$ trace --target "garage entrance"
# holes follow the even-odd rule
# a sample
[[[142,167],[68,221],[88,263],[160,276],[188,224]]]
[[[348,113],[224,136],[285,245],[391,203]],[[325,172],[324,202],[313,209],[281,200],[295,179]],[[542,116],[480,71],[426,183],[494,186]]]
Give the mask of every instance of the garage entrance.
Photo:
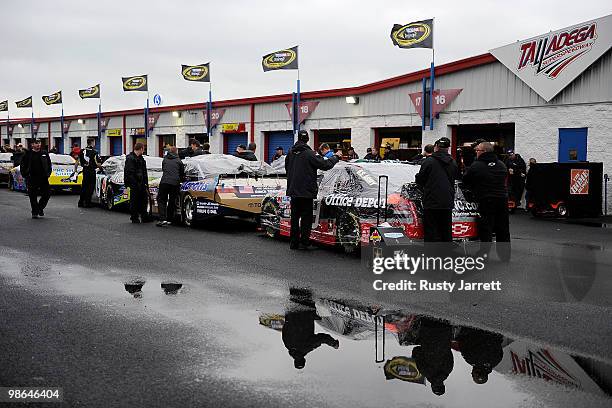
[[[563,163],[582,161],[587,161],[587,138],[588,128],[559,128],[559,139],[558,162]]]
[[[475,153],[471,145],[476,139],[484,139],[489,142],[493,143],[496,154],[503,160],[506,156],[506,152],[510,149],[514,149],[515,141],[515,123],[501,123],[499,124],[476,124],[452,126],[452,144],[453,150],[451,153],[461,166],[461,160],[464,166],[469,166],[475,158]]]
[[[293,131],[289,130],[287,131],[283,131],[265,132],[264,136],[265,138],[265,146],[264,150],[265,154],[264,160],[269,163],[276,153],[276,149],[281,146],[284,150],[285,155],[294,144],[294,135]]]
[[[64,147],[63,138],[61,137],[55,137],[53,138],[54,142],[54,146],[57,150],[57,153],[60,154],[64,154]]]
[[[201,143],[199,144],[209,143],[209,137],[207,133],[188,133],[186,134],[187,140],[187,145],[191,139],[195,139]]]
[[[120,136],[111,136],[113,137],[108,137],[110,148],[109,147],[109,152],[111,156],[117,156],[122,154],[122,137]]]
[[[224,147],[224,154],[234,154],[238,145],[243,145],[246,147],[248,144],[248,140],[247,133],[246,132],[242,133],[223,133]]]
[[[314,134],[314,151],[318,150],[319,146],[324,143],[327,143],[334,152],[338,150],[342,152],[342,160],[348,160],[348,150],[351,145],[351,129],[324,129],[322,130],[313,130]]]
[[[422,129],[418,126],[414,127],[406,127],[378,128],[374,129],[375,133],[375,146],[380,148],[380,153],[382,157],[383,155],[384,148],[388,143],[396,147],[398,139],[399,141],[399,146],[396,152],[399,160],[408,161],[421,152],[422,136]],[[362,152],[361,156],[365,155],[365,152]]]

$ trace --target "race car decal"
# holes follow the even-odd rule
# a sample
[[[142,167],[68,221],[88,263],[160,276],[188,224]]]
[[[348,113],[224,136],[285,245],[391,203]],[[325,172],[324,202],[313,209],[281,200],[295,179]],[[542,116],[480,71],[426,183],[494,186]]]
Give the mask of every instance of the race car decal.
[[[219,213],[219,209],[220,207],[218,203],[206,200],[197,200],[195,209],[197,213],[205,215],[218,215]]]
[[[371,197],[358,197],[350,196],[343,194],[332,194],[325,197],[324,201],[326,205],[345,207],[375,208],[381,207],[385,207],[385,199],[381,198],[379,203],[377,198]]]

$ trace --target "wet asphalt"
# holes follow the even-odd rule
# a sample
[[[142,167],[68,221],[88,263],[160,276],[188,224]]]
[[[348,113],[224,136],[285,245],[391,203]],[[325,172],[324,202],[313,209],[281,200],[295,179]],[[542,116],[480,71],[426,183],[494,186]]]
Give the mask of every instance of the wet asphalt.
[[[192,229],[176,226],[161,229],[152,224],[132,225],[126,213],[76,208],[77,196],[53,195],[43,220],[30,219],[27,196],[0,188],[0,386],[63,386],[67,406],[352,406],[437,404],[443,406],[490,406],[491,396],[498,396],[501,406],[533,405],[570,406],[609,406],[610,400],[602,395],[567,391],[553,398],[547,386],[494,370],[488,384],[477,386],[470,381],[469,367],[455,350],[454,368],[447,382],[447,393],[438,397],[423,385],[386,380],[380,363],[375,363],[376,344],[371,336],[361,341],[335,327],[325,327],[317,322],[317,331],[324,331],[339,339],[339,349],[324,345],[308,355],[306,368],[296,371],[279,332],[261,324],[262,316],[284,316],[299,303],[290,294],[292,288],[307,288],[319,314],[321,299],[332,299],[360,310],[392,310],[402,316],[424,316],[450,322],[456,333],[459,327],[480,328],[539,349],[545,348],[606,368],[612,361],[612,294],[611,229],[547,220],[535,220],[522,213],[512,216],[513,258],[501,273],[508,274],[502,294],[436,299],[401,293],[382,295],[369,290],[361,258],[328,248],[316,248],[307,252],[290,251],[286,241],[268,239],[247,220],[221,220]],[[409,350],[387,337],[386,360]],[[595,370],[601,390],[609,382],[607,368]]]

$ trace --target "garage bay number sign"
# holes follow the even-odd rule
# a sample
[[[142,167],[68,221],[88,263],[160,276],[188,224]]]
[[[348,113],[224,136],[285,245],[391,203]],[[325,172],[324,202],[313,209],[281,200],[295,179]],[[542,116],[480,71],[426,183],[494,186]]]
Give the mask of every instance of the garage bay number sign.
[[[433,115],[434,117],[440,113],[461,93],[462,89],[452,89],[442,90],[438,89],[433,91]],[[423,116],[429,117],[429,92],[417,92],[409,94],[409,95],[417,113],[423,118]]]

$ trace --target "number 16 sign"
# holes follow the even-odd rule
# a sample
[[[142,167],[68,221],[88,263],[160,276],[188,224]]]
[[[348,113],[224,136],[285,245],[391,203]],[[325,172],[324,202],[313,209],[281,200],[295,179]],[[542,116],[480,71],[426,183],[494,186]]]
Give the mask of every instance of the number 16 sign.
[[[445,109],[447,105],[451,103],[459,94],[463,89],[456,89],[438,90],[433,90],[433,115],[436,115]],[[423,94],[422,92],[410,93],[409,95],[417,113],[422,117],[423,113],[423,107],[422,105],[424,101]]]

